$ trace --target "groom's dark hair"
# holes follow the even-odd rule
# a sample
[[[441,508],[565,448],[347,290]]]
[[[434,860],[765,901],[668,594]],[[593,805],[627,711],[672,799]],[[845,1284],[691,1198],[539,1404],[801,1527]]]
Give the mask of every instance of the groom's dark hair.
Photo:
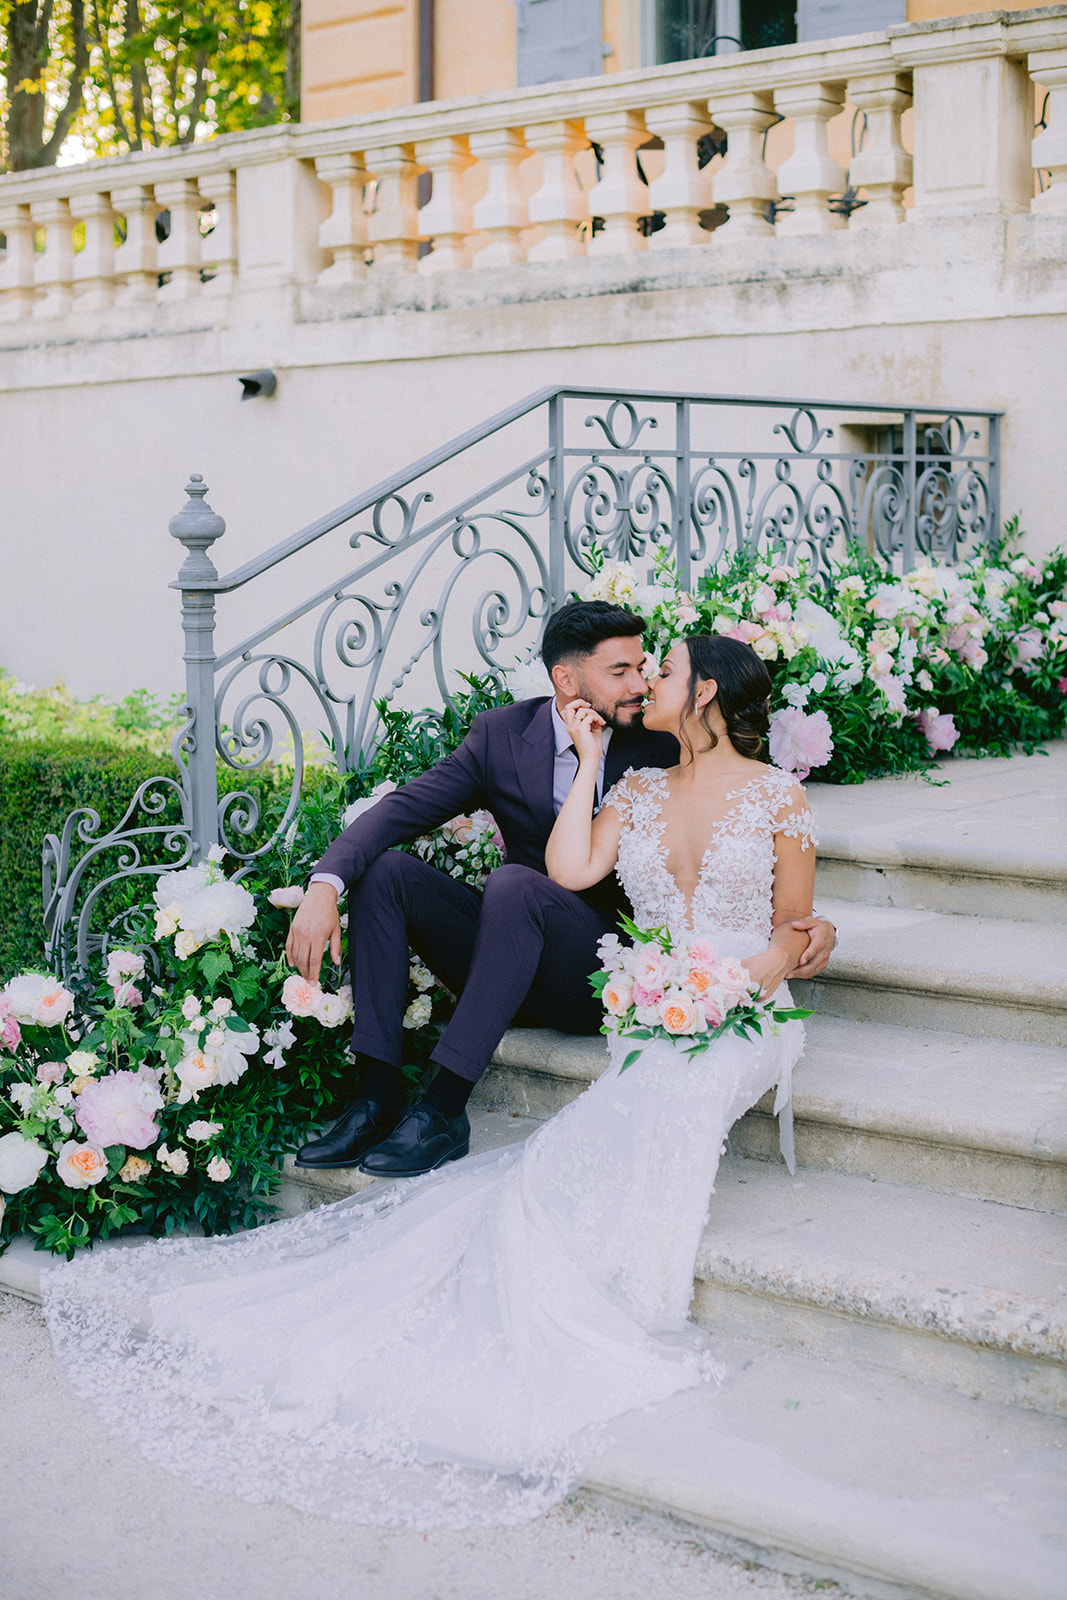
[[[624,608],[599,600],[574,602],[566,605],[549,620],[542,641],[541,652],[544,665],[548,673],[561,660],[571,657],[588,657],[606,639],[638,636],[644,633],[645,624],[639,617]]]

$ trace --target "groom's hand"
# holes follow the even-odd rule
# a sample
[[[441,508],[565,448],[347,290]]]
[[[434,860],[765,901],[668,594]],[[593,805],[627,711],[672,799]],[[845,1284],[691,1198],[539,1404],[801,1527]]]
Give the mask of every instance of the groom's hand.
[[[797,967],[786,975],[786,980],[814,978],[826,969],[835,943],[836,931],[832,923],[813,916],[792,921],[792,929],[809,933],[809,943]]]
[[[335,966],[341,962],[341,932],[337,892],[331,884],[319,881],[310,885],[301,904],[293,918],[285,949],[287,959],[307,979],[313,982],[318,980],[324,950],[328,944]]]

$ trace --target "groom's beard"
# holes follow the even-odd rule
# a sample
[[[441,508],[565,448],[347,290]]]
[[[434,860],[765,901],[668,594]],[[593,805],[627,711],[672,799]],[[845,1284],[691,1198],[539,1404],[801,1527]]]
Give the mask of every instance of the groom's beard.
[[[587,686],[579,679],[579,687],[582,698],[587,700],[595,712],[607,726],[614,730],[627,729],[641,725],[644,701],[644,696],[635,697],[631,696],[619,701],[607,704],[596,699],[589,691]]]

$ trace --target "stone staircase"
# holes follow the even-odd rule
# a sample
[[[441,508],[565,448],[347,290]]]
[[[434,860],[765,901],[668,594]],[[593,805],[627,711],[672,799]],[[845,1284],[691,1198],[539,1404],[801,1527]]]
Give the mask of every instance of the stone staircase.
[[[1067,1575],[1067,745],[1044,757],[946,763],[943,786],[889,779],[846,790],[810,787],[821,835],[818,904],[842,932],[831,970],[803,998],[815,1008],[794,1090],[798,1171],[791,1179],[781,1160],[768,1096],[733,1128],[697,1265],[693,1316],[714,1333],[731,1375],[717,1395],[687,1394],[628,1420],[582,1495],[681,1526],[713,1546],[810,1578],[837,1581],[854,1594],[946,1600],[1064,1600]],[[540,1030],[511,1030],[472,1103],[475,1150],[519,1139],[576,1095],[604,1068],[605,1044]],[[360,1175],[299,1173],[287,1162],[281,1201],[290,1214],[362,1187]],[[13,1251],[0,1264],[0,1280],[31,1270]]]
[[[732,1374],[714,1397],[686,1395],[632,1422],[585,1492],[695,1529],[703,1539],[789,1571],[836,1580],[854,1593],[978,1600],[1061,1600],[1067,1593],[1067,972],[1067,747],[1043,757],[946,763],[944,785],[891,779],[846,790],[810,787],[821,835],[818,906],[840,926],[840,946],[827,976],[797,990],[814,1009],[805,1057],[795,1075],[796,1178],[781,1163],[769,1095],[734,1127],[697,1265],[693,1316],[717,1336]],[[483,1149],[524,1135],[589,1084],[606,1063],[604,1042],[537,1030],[511,1030],[475,1096],[474,1147]],[[350,1190],[362,1180],[344,1175],[312,1181],[290,1169],[284,1198],[292,1210]]]

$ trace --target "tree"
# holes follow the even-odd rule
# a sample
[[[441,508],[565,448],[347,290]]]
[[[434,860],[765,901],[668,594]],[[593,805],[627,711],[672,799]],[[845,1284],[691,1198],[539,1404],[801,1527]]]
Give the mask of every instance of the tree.
[[[0,101],[7,166],[13,171],[54,164],[66,142],[76,140],[87,155],[103,155],[161,145],[182,144],[215,134],[299,118],[300,73],[300,0],[278,5],[269,0],[210,0],[194,9],[175,0],[0,0],[0,27],[7,98]]]

